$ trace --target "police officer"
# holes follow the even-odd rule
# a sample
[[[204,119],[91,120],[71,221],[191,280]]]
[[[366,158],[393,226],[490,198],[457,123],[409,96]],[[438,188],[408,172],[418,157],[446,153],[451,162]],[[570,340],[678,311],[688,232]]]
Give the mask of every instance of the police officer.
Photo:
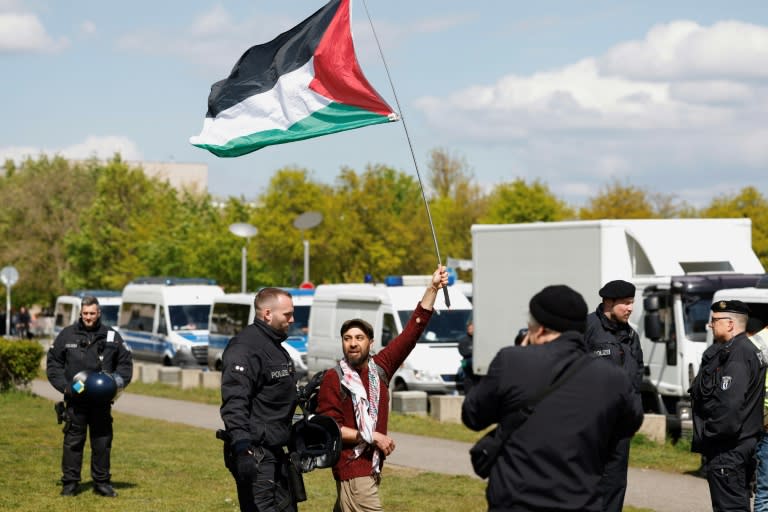
[[[225,449],[225,463],[235,479],[241,511],[272,512],[297,509],[287,482],[284,448],[289,440],[292,419],[297,403],[295,372],[291,357],[281,344],[288,336],[288,328],[294,320],[294,310],[291,293],[278,288],[264,288],[257,293],[254,301],[255,321],[230,340],[222,355],[222,404],[220,411],[226,430]]]
[[[766,362],[761,351],[746,337],[745,330],[750,310],[747,305],[737,300],[714,302],[709,326],[713,332],[714,343],[704,352],[699,370],[689,390],[693,404],[693,434],[692,451],[702,453],[714,511],[750,511],[750,487],[754,464],[753,458],[756,445],[763,431],[763,404],[765,389]]]
[[[638,334],[628,323],[633,307],[636,288],[633,284],[623,280],[614,280],[605,284],[598,292],[602,300],[595,311],[587,316],[587,329],[585,335],[585,340],[589,351],[600,357],[605,358],[623,368],[632,382],[635,393],[635,399],[641,404],[640,392],[644,369],[643,356]],[[598,486],[603,497],[603,512],[618,512],[622,510],[626,490],[629,453],[630,449],[630,437],[619,441],[614,452],[606,465],[604,474]]]
[[[119,389],[130,383],[133,371],[132,356],[117,332],[101,323],[101,312],[98,300],[93,296],[84,296],[81,302],[81,312],[79,320],[61,331],[48,352],[46,368],[48,379],[52,386],[64,394],[66,406],[62,464],[62,496],[77,495],[87,430],[90,429],[91,455],[91,472],[94,493],[108,497],[118,496],[111,484],[110,457],[113,435],[111,411],[111,400],[104,401],[89,399],[89,390],[85,389],[82,396],[78,396],[72,386],[74,377],[82,371],[110,373]]]
[[[508,439],[490,474],[486,495],[490,510],[529,511],[575,511],[600,512],[603,500],[597,489],[605,465],[617,439],[631,436],[642,423],[642,410],[634,395],[633,387],[625,372],[602,358],[593,358],[537,404],[530,416]],[[462,406],[462,422],[472,430],[481,430],[494,423],[499,423],[550,386],[576,362],[589,356],[583,338],[588,310],[582,296],[566,285],[547,286],[531,298],[529,305],[528,345],[504,347],[493,359],[487,373],[466,396]]]

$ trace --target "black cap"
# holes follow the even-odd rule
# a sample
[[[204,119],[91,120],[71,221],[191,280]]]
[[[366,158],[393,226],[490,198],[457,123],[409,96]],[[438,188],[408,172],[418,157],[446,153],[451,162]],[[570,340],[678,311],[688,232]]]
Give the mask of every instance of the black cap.
[[[713,303],[711,307],[711,311],[716,312],[727,312],[748,315],[750,314],[750,310],[748,306],[743,302],[738,300],[721,300]]]
[[[632,283],[622,280],[614,280],[607,283],[598,291],[601,298],[616,299],[631,297],[635,296],[636,287]]]
[[[351,329],[356,327],[360,329],[369,339],[373,339],[374,332],[371,324],[364,320],[359,318],[348,320],[343,323],[340,329],[340,335],[343,337],[346,332]]]
[[[573,330],[583,333],[586,329],[586,319],[588,308],[586,303],[581,295],[566,285],[552,285],[546,287],[530,299],[529,310],[534,319],[542,326],[558,332],[563,332]]]

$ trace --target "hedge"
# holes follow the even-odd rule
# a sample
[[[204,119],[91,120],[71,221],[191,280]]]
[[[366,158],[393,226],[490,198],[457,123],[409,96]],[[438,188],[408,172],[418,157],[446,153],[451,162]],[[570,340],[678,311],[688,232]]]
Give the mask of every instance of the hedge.
[[[40,343],[34,340],[12,340],[0,338],[0,392],[6,391],[19,385],[27,384],[37,376],[44,350]]]

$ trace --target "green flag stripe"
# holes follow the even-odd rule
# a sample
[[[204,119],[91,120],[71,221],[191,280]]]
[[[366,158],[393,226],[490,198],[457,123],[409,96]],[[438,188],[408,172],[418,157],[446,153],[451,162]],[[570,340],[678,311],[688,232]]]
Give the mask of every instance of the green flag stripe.
[[[361,127],[388,122],[393,120],[388,117],[355,107],[337,103],[331,103],[326,107],[301,120],[284,130],[276,129],[259,132],[234,138],[224,145],[195,144],[195,146],[205,149],[220,157],[237,157],[257,150],[269,145],[283,144]]]

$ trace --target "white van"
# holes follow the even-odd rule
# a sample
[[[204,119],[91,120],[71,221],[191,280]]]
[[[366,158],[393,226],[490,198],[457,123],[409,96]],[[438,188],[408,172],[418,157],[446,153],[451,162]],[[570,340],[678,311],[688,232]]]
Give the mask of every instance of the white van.
[[[224,291],[211,280],[191,278],[140,278],[129,283],[123,290],[118,324],[121,335],[137,359],[160,362],[166,365],[185,366],[207,365],[208,328],[211,306],[215,298],[224,295]]]
[[[208,367],[212,370],[220,371],[222,365],[221,356],[230,339],[246,326],[253,323],[255,317],[254,300],[255,294],[231,293],[215,298],[211,310],[209,325]],[[306,358],[306,332],[309,320],[311,303],[314,290],[305,290],[285,289],[292,294],[294,305],[294,322],[289,329],[289,338],[282,344],[291,356],[295,366],[297,380],[307,376]]]
[[[54,311],[54,338],[60,333],[63,328],[73,324],[80,318],[81,304],[83,297],[89,295],[94,296],[98,299],[101,311],[101,322],[110,327],[116,327],[118,318],[119,309],[121,302],[121,292],[108,290],[76,290],[70,295],[59,296],[56,300]]]
[[[404,280],[388,280],[388,284],[341,284],[321,285],[316,288],[310,321],[307,360],[307,364],[310,374],[334,366],[343,356],[340,334],[340,328],[344,321],[354,318],[362,318],[374,327],[374,350],[385,346],[400,333],[423,296],[426,284],[422,286],[399,286]],[[453,393],[456,388],[455,377],[461,361],[457,341],[466,333],[466,325],[472,313],[472,305],[464,294],[448,286],[451,308],[447,310],[442,290],[438,294],[433,315],[424,333],[402,367],[396,372],[391,381],[390,388],[395,391],[410,390],[420,390],[432,393]]]

